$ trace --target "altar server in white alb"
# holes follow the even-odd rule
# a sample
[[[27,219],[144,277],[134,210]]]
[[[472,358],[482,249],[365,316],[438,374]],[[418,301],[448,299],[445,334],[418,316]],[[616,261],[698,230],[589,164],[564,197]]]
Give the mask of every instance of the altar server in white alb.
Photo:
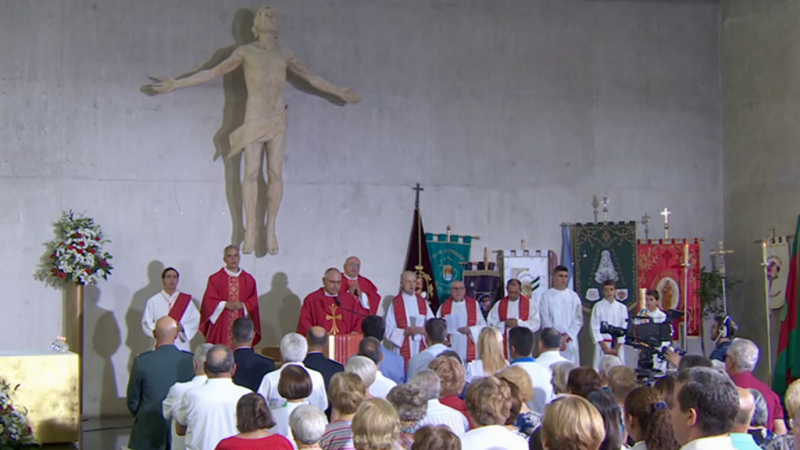
[[[168,266],[162,273],[163,290],[149,299],[146,304],[142,321],[142,329],[147,336],[152,337],[156,322],[160,317],[171,316],[178,324],[179,332],[175,344],[178,349],[184,351],[190,352],[190,342],[197,332],[200,318],[199,312],[193,301],[191,295],[178,291],[179,275],[178,270]]]
[[[658,290],[646,290],[646,305],[645,309],[641,310],[638,315],[641,316],[649,317],[652,323],[662,323],[666,321],[667,315],[660,308],[660,296]],[[661,360],[658,355],[653,355],[654,369],[666,373],[667,367],[667,363],[665,360]],[[672,342],[666,341],[661,344],[660,348],[669,347]]]
[[[507,296],[500,300],[493,306],[487,319],[488,325],[498,329],[506,336],[506,332],[512,328],[519,326],[531,329],[535,334],[540,328],[540,317],[539,304],[537,300],[521,295],[521,282],[516,279],[510,279],[507,283],[506,290]]]
[[[608,334],[600,334],[600,328],[601,322],[606,322],[610,325],[623,328],[627,327],[628,311],[626,306],[622,303],[616,301],[616,286],[613,280],[608,280],[603,283],[603,299],[596,302],[592,310],[591,318],[592,336],[597,345],[594,357],[594,366],[595,370],[599,370],[600,360],[605,354],[618,356],[624,365],[625,361],[623,346],[623,342],[624,338],[614,338]]]
[[[437,316],[444,319],[447,323],[450,345],[452,349],[457,352],[465,364],[476,359],[476,346],[480,333],[487,325],[476,299],[466,296],[466,288],[463,281],[454,281],[451,285],[451,298],[444,302],[438,311]]]
[[[541,299],[541,318],[542,328],[555,328],[562,336],[560,355],[578,365],[580,364],[578,340],[578,336],[583,324],[583,316],[581,300],[575,292],[568,288],[569,272],[565,266],[557,266],[553,273],[553,287],[543,293]]]
[[[386,339],[394,344],[395,348],[403,357],[407,365],[411,357],[426,349],[427,345],[424,339],[425,333],[425,322],[429,319],[435,317],[426,301],[416,292],[417,276],[413,271],[405,271],[401,276],[401,293],[394,298],[387,311],[386,318]]]

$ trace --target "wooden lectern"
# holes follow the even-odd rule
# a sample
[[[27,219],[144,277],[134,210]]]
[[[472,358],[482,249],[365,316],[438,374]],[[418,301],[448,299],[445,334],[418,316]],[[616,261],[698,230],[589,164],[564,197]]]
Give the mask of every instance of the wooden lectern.
[[[357,355],[360,342],[363,338],[363,334],[359,333],[352,334],[336,334],[329,337],[328,345],[324,353],[327,358],[334,360],[344,365],[350,356]]]

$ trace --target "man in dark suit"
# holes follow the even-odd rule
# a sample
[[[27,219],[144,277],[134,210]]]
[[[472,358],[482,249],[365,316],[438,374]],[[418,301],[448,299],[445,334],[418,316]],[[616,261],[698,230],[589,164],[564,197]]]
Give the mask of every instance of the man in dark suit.
[[[336,373],[345,371],[343,365],[324,356],[323,351],[328,344],[329,334],[323,327],[315,326],[310,328],[307,333],[308,351],[306,358],[303,362],[306,367],[320,372],[323,376],[325,383],[326,392],[328,391],[331,378]]]
[[[250,319],[241,317],[235,320],[232,327],[233,338],[235,351],[234,356],[236,366],[236,370],[233,376],[233,382],[238,385],[248,388],[255,392],[257,391],[265,374],[275,370],[276,366],[273,360],[262,355],[257,354],[251,347],[253,339],[255,335],[254,324]]]
[[[127,390],[128,409],[135,418],[130,437],[128,447],[133,450],[164,450],[168,448],[170,431],[170,423],[162,417],[162,403],[173,384],[190,380],[194,375],[192,354],[178,350],[174,344],[178,334],[178,323],[170,317],[166,316],[158,320],[153,334],[156,340],[156,349],[137,356],[134,360]]]

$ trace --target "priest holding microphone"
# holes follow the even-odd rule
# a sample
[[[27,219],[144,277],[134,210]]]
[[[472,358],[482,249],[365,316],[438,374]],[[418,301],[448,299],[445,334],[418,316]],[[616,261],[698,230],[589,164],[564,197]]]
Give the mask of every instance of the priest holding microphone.
[[[323,287],[307,296],[303,302],[296,332],[305,336],[310,328],[314,326],[320,326],[328,331],[331,335],[357,333],[361,332],[361,323],[364,317],[369,316],[369,310],[365,309],[354,295],[341,291],[342,275],[336,268],[328,268],[322,279]]]

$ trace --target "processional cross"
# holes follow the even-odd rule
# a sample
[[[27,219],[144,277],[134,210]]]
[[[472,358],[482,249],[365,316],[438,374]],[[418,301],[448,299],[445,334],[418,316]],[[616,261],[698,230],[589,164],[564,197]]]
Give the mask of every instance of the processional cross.
[[[663,211],[660,213],[664,218],[665,223],[664,224],[665,235],[665,239],[669,239],[669,231],[670,227],[669,224],[669,215],[672,213],[665,207]]]
[[[649,239],[649,222],[651,218],[651,217],[648,213],[644,213],[646,214],[642,217],[641,222],[644,225],[645,229],[645,240]]]
[[[411,189],[416,191],[415,208],[419,209],[420,199],[420,192],[425,190],[421,187],[420,183],[416,183],[416,186]]]
[[[727,315],[728,312],[727,307],[727,281],[725,261],[725,255],[734,253],[733,250],[724,249],[724,243],[720,239],[718,249],[709,253],[711,255],[716,257],[716,262],[717,270],[722,280],[722,290],[723,310],[723,314]]]

